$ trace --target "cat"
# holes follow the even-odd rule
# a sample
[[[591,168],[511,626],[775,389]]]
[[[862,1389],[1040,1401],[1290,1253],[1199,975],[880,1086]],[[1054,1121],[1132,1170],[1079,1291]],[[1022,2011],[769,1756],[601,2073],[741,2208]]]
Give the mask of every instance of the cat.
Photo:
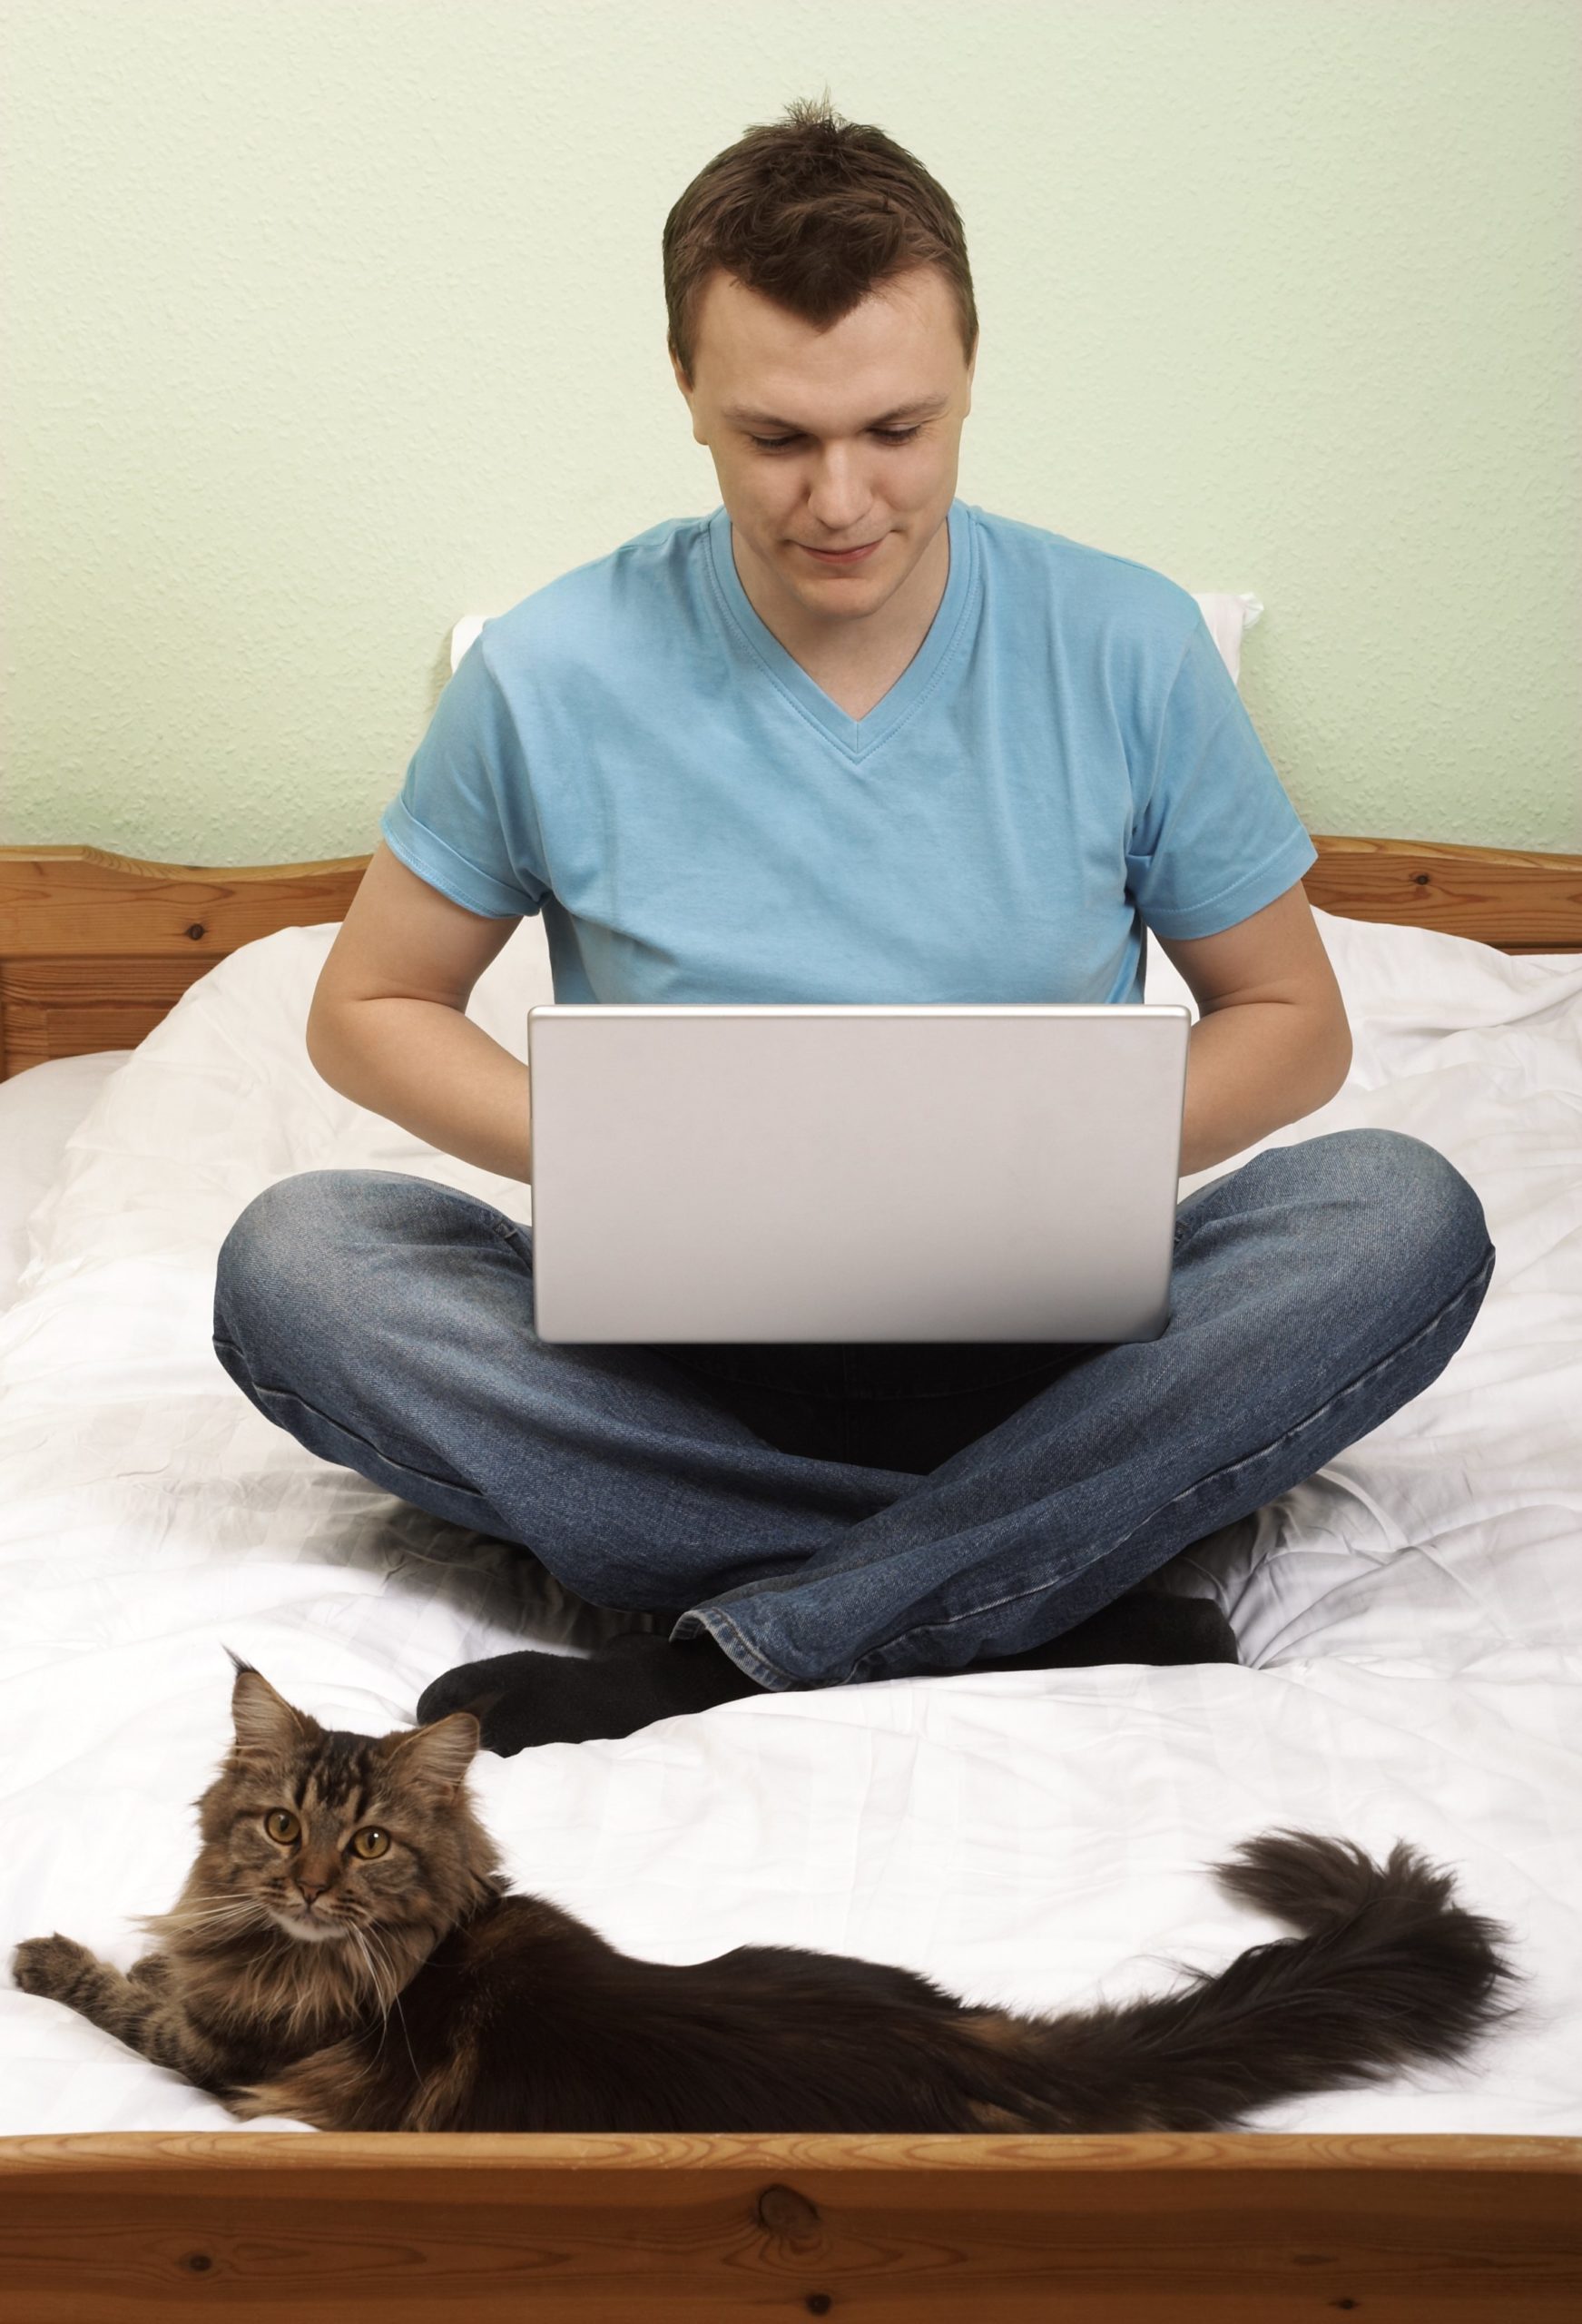
[[[13,1959],[17,1984],[66,2004],[144,2055],[218,2097],[239,2120],[282,2116],[324,2130],[605,2132],[1119,2132],[1225,2130],[1269,2102],[1374,2081],[1417,2062],[1455,2060],[1510,2010],[1504,1929],[1456,1903],[1451,1877],[1400,1842],[1381,1866],[1352,1844],[1288,1829],[1248,1840],[1215,1873],[1227,1893],[1297,1929],[1164,1996],[1043,2016],[968,2004],[907,1969],[811,1950],[748,1945],[697,1965],[659,1965],[624,1954],[554,1903],[511,1891],[465,1786],[480,1735],[468,1711],[378,1738],[324,1728],[232,1653],[234,1747],[198,1802],[201,1846],[176,1905],[139,1923],[160,1945],[123,1974],[61,1934],[25,1941]]]

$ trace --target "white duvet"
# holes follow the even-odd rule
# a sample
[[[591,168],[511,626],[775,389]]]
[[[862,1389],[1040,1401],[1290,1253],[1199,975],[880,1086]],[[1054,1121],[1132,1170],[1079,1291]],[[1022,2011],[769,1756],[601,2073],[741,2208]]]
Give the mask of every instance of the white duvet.
[[[1262,2129],[1582,2133],[1582,959],[1517,960],[1454,939],[1317,916],[1353,1018],[1355,1064],[1337,1099],[1267,1144],[1368,1123],[1404,1129],[1443,1149],[1482,1196],[1498,1255],[1493,1285],[1469,1336],[1438,1383],[1309,1482],[1177,1562],[1180,1587],[1219,1593],[1237,1628],[1245,1667],[985,1675],[761,1697],[625,1738],[478,1760],[474,1787],[516,1876],[649,1957],[699,1960],[743,1942],[789,1942],[903,1963],[975,1999],[1052,2007],[1134,1993],[1280,1932],[1218,1896],[1204,1867],[1241,1838],[1277,1824],[1340,1833],[1379,1849],[1403,1836],[1459,1871],[1468,1901],[1509,1925],[1528,1982],[1522,2016],[1465,2065],[1269,2110]],[[31,1256],[0,1336],[0,1962],[18,1937],[61,1928],[126,1966],[142,1948],[130,1917],[171,1902],[194,1852],[193,1802],[227,1744],[231,1645],[325,1722],[375,1732],[410,1720],[422,1685],[450,1664],[535,1637],[575,1649],[622,1621],[568,1601],[524,1552],[445,1525],[310,1454],[253,1411],[218,1366],[209,1341],[215,1252],[236,1215],[266,1183],[303,1168],[378,1167],[428,1176],[530,1216],[526,1190],[442,1156],[330,1092],[306,1061],[302,1026],[332,925],[268,937],[220,963],[102,1086],[30,1224]],[[0,1984],[0,2133],[235,2127],[221,2107],[64,2010]],[[541,926],[526,922],[479,984],[469,1013],[520,1057],[528,1002],[552,998]],[[1161,957],[1147,998],[1188,998]]]

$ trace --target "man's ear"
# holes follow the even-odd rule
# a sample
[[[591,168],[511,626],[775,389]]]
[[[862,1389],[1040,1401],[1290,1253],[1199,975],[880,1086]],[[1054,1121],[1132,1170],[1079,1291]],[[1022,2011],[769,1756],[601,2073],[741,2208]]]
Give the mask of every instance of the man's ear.
[[[673,347],[669,351],[676,383],[688,405],[693,423],[693,439],[700,445],[706,446],[708,439],[701,431],[696,405],[694,401],[695,389],[685,378],[675,352]]]

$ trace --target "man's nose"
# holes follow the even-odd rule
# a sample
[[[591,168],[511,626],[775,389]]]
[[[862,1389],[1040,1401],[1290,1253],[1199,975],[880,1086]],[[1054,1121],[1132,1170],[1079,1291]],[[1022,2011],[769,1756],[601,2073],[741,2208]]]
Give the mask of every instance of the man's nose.
[[[853,457],[844,451],[830,451],[820,460],[809,497],[809,507],[826,532],[850,532],[869,507],[869,489]],[[855,541],[843,541],[840,547],[855,547]]]

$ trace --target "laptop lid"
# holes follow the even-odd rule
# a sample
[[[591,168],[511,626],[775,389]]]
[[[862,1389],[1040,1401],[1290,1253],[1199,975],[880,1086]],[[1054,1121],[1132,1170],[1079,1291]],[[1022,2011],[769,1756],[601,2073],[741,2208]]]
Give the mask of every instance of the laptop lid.
[[[528,1010],[536,1330],[547,1343],[1115,1342],[1155,1338],[1167,1324],[1190,1011],[1183,1005],[685,1006],[550,1004]]]

